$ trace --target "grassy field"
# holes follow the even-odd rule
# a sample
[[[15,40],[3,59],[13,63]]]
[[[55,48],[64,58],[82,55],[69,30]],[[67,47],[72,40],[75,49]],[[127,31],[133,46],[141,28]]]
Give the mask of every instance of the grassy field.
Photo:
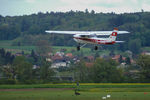
[[[53,53],[55,53],[62,50],[63,49],[67,50],[63,52],[66,54],[67,53],[73,53],[73,55],[81,55],[81,52],[84,56],[95,55],[96,53],[100,53],[98,54],[102,56],[105,55],[109,55],[110,51],[108,50],[102,50],[101,44],[100,46],[99,44],[100,48],[99,46],[99,51],[94,51],[96,50],[91,51],[92,48],[94,48],[94,46],[88,47],[84,47],[80,49],[82,50],[78,51],[76,50],[76,46],[72,47],[71,45],[71,47],[67,46],[52,46],[53,50]],[[20,54],[23,50],[25,54],[30,54],[32,50],[36,50],[36,46],[14,46],[12,45],[13,41],[14,40],[2,40],[4,41],[0,41],[0,48],[3,48],[7,50],[8,51],[9,51],[14,54],[20,52]],[[115,53],[118,54],[126,55],[126,53],[116,50],[115,49]]]
[[[123,88],[123,91],[119,92],[113,90],[119,89],[117,90],[122,90],[122,88],[90,88],[86,90],[80,90],[80,95],[76,96],[74,93],[74,89],[70,88],[46,88],[40,89],[42,88],[39,88],[35,89],[0,89],[0,100],[102,100],[102,97],[109,95],[107,94],[111,95],[111,97],[106,99],[111,100],[150,100],[150,92],[146,92],[142,91],[135,92],[139,88]],[[105,91],[109,89],[113,91]],[[150,88],[144,88],[149,90],[150,90]]]
[[[111,95],[111,98],[107,98],[107,99],[112,100],[149,100],[150,98],[150,83],[80,83],[79,87],[76,86],[76,83],[60,83],[56,84],[43,84],[25,85],[0,85],[0,100],[78,100],[102,100],[102,97],[108,95],[108,94]],[[77,96],[74,93],[75,88],[76,90],[77,88],[81,95]]]
[[[150,83],[80,83],[80,89],[87,90],[85,89],[98,88],[123,88],[121,89],[126,88],[138,88],[136,89],[139,91],[138,89],[141,89],[150,88]],[[57,83],[53,84],[41,84],[25,85],[21,84],[19,85],[0,85],[0,89],[24,89],[39,88],[74,88],[76,87],[76,83]],[[141,91],[145,91],[150,92],[150,89],[145,89],[147,90],[142,90]],[[137,92],[136,90],[135,92]]]
[[[20,54],[23,50],[25,54],[30,54],[32,50],[36,50],[36,46],[13,46],[12,43],[14,41],[10,40],[6,40],[4,41],[0,41],[0,48],[3,48],[7,50],[8,51],[9,51],[14,54],[20,52]],[[54,54],[55,53],[62,50],[63,49],[65,49],[64,53],[73,53],[73,55],[80,55],[81,53],[85,55],[86,56],[93,54],[97,53],[95,52],[97,51],[91,51],[91,48],[87,48],[85,47],[80,49],[82,50],[78,51],[77,52],[76,47],[61,46],[54,46],[52,47],[53,49]],[[99,51],[100,56],[101,54],[104,55],[108,55],[109,54],[109,50],[103,50]]]

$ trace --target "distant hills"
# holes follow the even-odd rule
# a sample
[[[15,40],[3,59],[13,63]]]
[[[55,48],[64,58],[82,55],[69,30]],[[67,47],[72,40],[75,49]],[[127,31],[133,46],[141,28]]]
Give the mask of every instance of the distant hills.
[[[75,12],[74,11],[70,11],[65,13],[59,12],[43,13],[39,12],[38,14],[27,15],[21,16],[12,16],[14,17],[6,16],[7,17],[0,16],[0,40],[12,40],[16,39],[20,41],[25,37],[32,37],[31,39],[36,36],[41,36],[46,35],[45,30],[84,30],[88,31],[93,30],[113,30],[114,27],[118,27],[120,31],[121,30],[125,30],[131,32],[131,34],[129,35],[124,36],[120,36],[117,38],[126,41],[126,43],[124,44],[117,45],[117,49],[125,50],[130,49],[132,52],[132,47],[135,46],[134,48],[137,48],[146,47],[150,46],[150,12],[146,12],[128,13],[121,14],[109,13],[95,13],[94,11],[90,12],[83,12],[79,11]],[[49,42],[54,45],[67,45],[71,46],[76,45],[76,43],[72,41],[74,40],[69,38],[72,36],[57,35],[53,36],[53,39],[57,40],[55,41],[52,40],[52,36],[49,36]],[[65,41],[68,40],[67,42]]]

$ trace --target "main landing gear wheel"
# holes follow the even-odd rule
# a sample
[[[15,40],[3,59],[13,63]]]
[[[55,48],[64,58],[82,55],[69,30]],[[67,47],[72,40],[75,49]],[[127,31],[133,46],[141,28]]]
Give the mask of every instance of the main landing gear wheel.
[[[98,50],[98,46],[95,46],[95,50]]]
[[[80,46],[77,46],[77,51],[80,51]]]

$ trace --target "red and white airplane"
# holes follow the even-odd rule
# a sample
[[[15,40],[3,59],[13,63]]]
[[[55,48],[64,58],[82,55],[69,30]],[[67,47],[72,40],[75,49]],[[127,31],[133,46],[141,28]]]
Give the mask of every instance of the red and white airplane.
[[[116,41],[117,34],[125,34],[130,32],[126,31],[118,31],[117,27],[116,29],[115,27],[113,31],[44,31],[48,33],[61,34],[68,34],[73,35],[74,40],[79,43],[78,47],[77,45],[77,50],[81,50],[79,49],[87,44],[96,44],[95,47],[95,51],[96,50],[99,48],[96,46],[98,44],[107,44],[111,45],[109,44],[121,43],[125,41]],[[100,38],[96,36],[100,36],[101,35],[111,35],[107,38]],[[85,45],[80,46],[80,44],[84,44]]]

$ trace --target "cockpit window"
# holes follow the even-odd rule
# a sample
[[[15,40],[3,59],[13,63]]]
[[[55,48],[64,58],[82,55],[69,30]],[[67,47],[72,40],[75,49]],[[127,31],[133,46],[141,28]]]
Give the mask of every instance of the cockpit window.
[[[80,35],[80,37],[85,38],[89,38],[96,37],[96,34],[91,34],[89,35]]]
[[[90,34],[90,37],[96,37],[96,34]]]
[[[81,37],[85,38],[89,38],[89,35],[81,35]]]

